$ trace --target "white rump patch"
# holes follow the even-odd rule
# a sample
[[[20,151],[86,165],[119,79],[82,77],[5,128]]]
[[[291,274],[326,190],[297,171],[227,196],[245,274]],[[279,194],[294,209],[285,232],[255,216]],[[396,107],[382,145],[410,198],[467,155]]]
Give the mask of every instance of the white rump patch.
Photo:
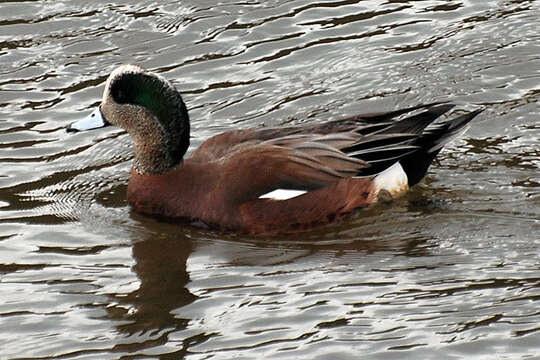
[[[262,195],[258,197],[261,198],[265,198],[277,200],[285,200],[293,198],[301,195],[306,193],[308,191],[302,190],[297,190],[281,189],[277,189]]]
[[[382,172],[375,176],[374,181],[377,192],[384,190],[388,191],[393,197],[397,196],[407,190],[408,190],[408,178],[405,172],[399,162],[397,162]]]

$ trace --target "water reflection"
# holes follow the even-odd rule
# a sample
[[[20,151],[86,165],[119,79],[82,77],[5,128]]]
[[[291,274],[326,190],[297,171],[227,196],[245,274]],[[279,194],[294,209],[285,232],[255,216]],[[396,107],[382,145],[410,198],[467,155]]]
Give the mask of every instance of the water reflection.
[[[152,332],[158,332],[165,329],[173,329],[178,330],[186,327],[190,319],[176,318],[171,311],[195,301],[197,297],[190,293],[186,286],[189,281],[189,276],[186,263],[193,250],[191,239],[180,231],[168,232],[155,232],[155,225],[151,231],[141,231],[148,236],[141,238],[136,237],[133,242],[132,254],[136,264],[132,268],[140,283],[137,289],[128,293],[111,294],[112,302],[117,305],[107,307],[108,317],[114,320],[122,320],[127,322],[117,326],[120,331],[128,334]]]

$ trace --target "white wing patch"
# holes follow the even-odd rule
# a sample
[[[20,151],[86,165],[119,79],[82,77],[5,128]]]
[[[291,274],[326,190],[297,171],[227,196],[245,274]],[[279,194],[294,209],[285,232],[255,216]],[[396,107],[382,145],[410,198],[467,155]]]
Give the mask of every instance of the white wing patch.
[[[375,176],[374,181],[377,192],[384,190],[388,191],[394,198],[409,189],[407,175],[398,161],[396,163],[382,172]]]
[[[306,193],[308,191],[302,190],[297,190],[281,189],[277,189],[262,195],[258,197],[261,198],[265,198],[277,200],[285,200],[293,198],[301,195]]]

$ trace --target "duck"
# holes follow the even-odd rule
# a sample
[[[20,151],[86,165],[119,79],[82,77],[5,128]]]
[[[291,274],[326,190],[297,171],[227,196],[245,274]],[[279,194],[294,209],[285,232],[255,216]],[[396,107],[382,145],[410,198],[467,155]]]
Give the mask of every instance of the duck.
[[[333,223],[357,213],[382,199],[395,199],[422,180],[432,162],[444,146],[467,130],[471,122],[483,109],[461,112],[454,116],[449,116],[455,104],[447,102],[438,102],[383,112],[359,115],[312,124],[236,129],[212,136],[186,157],[190,141],[190,121],[187,108],[180,93],[172,83],[160,75],[136,65],[121,65],[114,70],[107,79],[100,105],[88,116],[67,126],[68,132],[78,132],[113,125],[124,129],[133,139],[134,157],[127,188],[127,203],[137,213],[170,220],[197,223],[219,230],[253,234],[269,234],[303,231]]]

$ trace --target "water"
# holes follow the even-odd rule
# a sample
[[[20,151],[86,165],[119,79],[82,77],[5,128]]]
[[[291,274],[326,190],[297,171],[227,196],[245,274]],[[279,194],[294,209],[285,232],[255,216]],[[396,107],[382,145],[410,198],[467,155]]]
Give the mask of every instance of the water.
[[[540,357],[540,256],[539,100],[540,96],[540,4],[536,1],[332,1],[131,1],[0,1],[0,359],[357,359],[531,359]],[[98,104],[106,76],[121,63],[137,63],[172,80],[183,95],[192,116],[192,150],[210,136],[223,131],[255,125],[300,124],[442,100],[453,100],[466,110],[470,104],[487,106],[465,135],[445,149],[423,183],[393,204],[382,204],[349,221],[307,233],[273,238],[251,238],[168,224],[130,212],[124,197],[132,153],[130,139],[116,128],[67,135],[65,125],[86,115]]]

